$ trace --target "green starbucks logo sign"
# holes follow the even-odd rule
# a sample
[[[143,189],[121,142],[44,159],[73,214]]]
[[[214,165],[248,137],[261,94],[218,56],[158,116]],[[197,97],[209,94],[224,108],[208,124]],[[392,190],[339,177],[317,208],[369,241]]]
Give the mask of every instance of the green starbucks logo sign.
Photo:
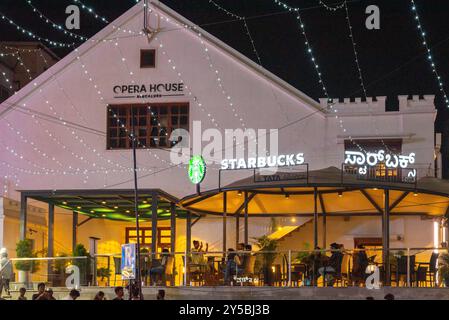
[[[202,156],[200,155],[195,155],[190,159],[188,169],[188,175],[190,180],[193,184],[197,184],[201,183],[204,179],[206,174],[206,164]]]

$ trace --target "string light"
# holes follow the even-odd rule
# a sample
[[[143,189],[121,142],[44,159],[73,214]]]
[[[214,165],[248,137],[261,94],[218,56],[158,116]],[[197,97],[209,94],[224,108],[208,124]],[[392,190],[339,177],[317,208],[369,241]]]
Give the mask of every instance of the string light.
[[[88,38],[83,36],[81,36],[66,30],[65,27],[52,21],[51,19],[46,16],[32,4],[31,0],[27,0],[28,5],[33,9],[33,12],[35,12],[41,20],[48,24],[58,31],[62,32],[66,35],[79,40],[84,41],[88,40]]]
[[[95,12],[95,10],[91,7],[86,6],[85,4],[78,0],[73,0],[73,2],[79,4],[83,10],[90,14],[96,19],[101,21],[107,24],[110,22],[106,19],[107,18],[101,16]]]
[[[347,131],[343,124],[343,119],[337,115],[338,109],[335,105],[333,100],[328,93],[327,88],[323,80],[322,73],[315,57],[308,37],[306,33],[305,25],[299,12],[299,8],[295,8],[288,5],[278,0],[274,0],[275,3],[287,10],[291,12],[295,12],[296,16],[296,20],[302,34],[304,38],[304,43],[306,48],[306,52],[309,54],[310,60],[314,67],[315,72],[317,76],[319,84],[328,102],[328,107],[333,114],[336,120],[337,124],[344,133],[348,132]],[[359,150],[364,151],[363,147],[349,135],[348,137],[351,142],[356,145]]]
[[[346,0],[342,3],[338,5],[332,6],[327,5],[324,1],[320,0],[319,1],[319,3],[326,9],[333,12],[337,11],[345,6],[346,2]]]
[[[367,101],[367,97],[368,97],[366,88],[362,71],[359,60],[359,57],[355,40],[353,32],[353,28],[351,22],[349,14],[349,9],[346,0],[343,3],[343,5],[345,10],[347,25],[348,26],[349,38],[351,42],[354,56],[355,64],[358,74],[360,84],[365,101]],[[367,102],[368,108],[371,118],[372,122],[378,136],[381,136],[376,122],[376,117],[373,117],[372,112],[371,104]],[[389,148],[381,137],[381,142],[385,149],[391,152],[390,148]]]
[[[411,0],[411,9],[414,15],[415,20],[417,25],[418,32],[422,40],[422,44],[426,50],[427,60],[432,70],[435,75],[436,79],[439,89],[443,96],[445,104],[449,109],[449,100],[444,87],[443,81],[439,73],[435,62],[433,58],[431,50],[427,40],[426,33],[422,25],[418,12],[416,5],[414,0]]]
[[[28,30],[22,27],[6,16],[2,13],[0,11],[1,19],[7,21],[12,25],[15,26],[17,30],[18,30],[27,36],[33,38],[33,39],[46,42],[56,47],[71,47],[75,46],[75,43],[67,43],[54,41],[44,37],[39,36]]]

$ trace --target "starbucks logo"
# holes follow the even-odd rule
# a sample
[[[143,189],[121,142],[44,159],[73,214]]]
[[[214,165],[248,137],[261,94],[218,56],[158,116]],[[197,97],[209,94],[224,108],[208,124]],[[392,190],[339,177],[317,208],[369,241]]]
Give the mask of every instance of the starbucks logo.
[[[206,174],[206,165],[204,160],[202,156],[200,155],[196,155],[191,158],[189,162],[188,171],[188,175],[190,180],[193,184],[197,184],[201,183],[204,179]]]

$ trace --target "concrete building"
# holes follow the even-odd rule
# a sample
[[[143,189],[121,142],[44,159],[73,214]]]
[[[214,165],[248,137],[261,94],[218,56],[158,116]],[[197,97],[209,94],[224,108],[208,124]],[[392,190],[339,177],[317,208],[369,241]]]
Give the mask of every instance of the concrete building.
[[[14,255],[15,243],[23,237],[34,239],[36,251],[50,248],[53,255],[71,252],[74,240],[88,247],[91,237],[99,238],[97,252],[101,254],[119,253],[121,245],[135,238],[132,210],[110,208],[107,204],[111,190],[122,190],[128,203],[133,191],[132,154],[129,137],[134,110],[138,113],[139,145],[137,152],[139,188],[147,190],[161,190],[178,200],[198,191],[188,178],[186,164],[173,164],[169,138],[175,129],[188,129],[192,142],[194,122],[201,123],[202,151],[207,164],[207,174],[201,185],[201,192],[218,188],[220,161],[209,161],[238,158],[236,147],[230,155],[221,153],[222,148],[206,149],[214,137],[208,129],[216,129],[223,134],[226,129],[278,129],[277,152],[282,155],[302,153],[310,171],[332,167],[341,168],[345,160],[345,152],[358,146],[371,151],[385,149],[404,155],[414,154],[414,167],[418,178],[439,176],[441,165],[434,127],[436,113],[433,96],[399,95],[399,111],[385,111],[385,97],[323,100],[317,102],[217,39],[161,3],[151,2],[148,14],[149,34],[141,33],[145,16],[142,2],[136,5],[85,43],[37,77],[46,67],[32,61],[40,57],[23,58],[25,73],[14,74],[13,68],[7,74],[21,90],[1,104],[0,121],[0,179],[3,195],[0,211],[0,238],[4,247]],[[186,234],[186,219],[178,217],[175,223],[163,218],[155,225],[150,214],[142,218],[142,228],[149,233],[142,244],[160,250],[167,244],[179,252],[186,250],[186,239],[196,239],[209,243],[209,249],[216,251],[234,246],[237,240],[235,221],[228,218],[225,245],[222,238],[223,217],[206,215],[193,223],[192,234]],[[441,215],[432,218],[426,217],[394,217],[391,227],[391,245],[402,247],[432,247],[436,244],[434,222],[440,229]],[[305,242],[313,242],[308,218],[295,219],[262,217],[251,217],[247,236],[251,238],[273,233],[273,226],[294,226],[289,240],[281,243],[282,250],[301,250]],[[328,222],[332,227],[327,242],[337,241],[352,249],[356,238],[382,238],[380,219],[370,217],[356,218],[334,217]],[[95,206],[88,209],[70,200],[81,190],[86,190],[85,198],[95,193]],[[250,176],[252,172],[234,171],[225,173],[220,182],[222,186]],[[182,150],[186,159],[195,154],[193,143]],[[19,202],[25,193],[29,197],[21,212]],[[28,72],[32,74],[33,81],[24,86]],[[243,158],[254,156],[243,147]],[[177,226],[176,236],[172,238],[173,226]],[[52,202],[50,207],[39,198]],[[48,52],[47,59],[57,59]]]

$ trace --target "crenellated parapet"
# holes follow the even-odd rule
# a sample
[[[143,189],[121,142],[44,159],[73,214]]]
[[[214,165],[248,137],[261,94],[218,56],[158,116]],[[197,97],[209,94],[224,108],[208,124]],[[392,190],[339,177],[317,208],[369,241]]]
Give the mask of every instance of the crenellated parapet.
[[[336,98],[332,99],[322,98],[319,99],[321,107],[325,110],[331,111],[330,104],[338,113],[345,114],[377,114],[386,112],[387,96],[377,96],[375,97],[367,97],[365,100],[359,97],[355,98]],[[414,112],[427,112],[435,110],[434,100],[435,96],[433,95],[426,95],[422,96],[418,95],[398,95],[399,108],[399,112],[409,113]]]

